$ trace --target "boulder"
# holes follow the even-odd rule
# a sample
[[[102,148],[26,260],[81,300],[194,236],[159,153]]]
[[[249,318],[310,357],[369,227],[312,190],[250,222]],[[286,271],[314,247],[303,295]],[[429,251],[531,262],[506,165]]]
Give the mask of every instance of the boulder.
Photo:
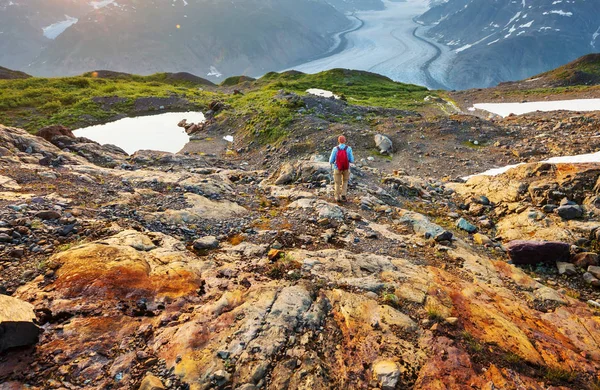
[[[557,262],[556,264],[558,271],[559,275],[563,275],[564,274],[568,276],[572,276],[577,274],[577,271],[574,264],[563,262]]]
[[[374,138],[376,145],[376,146],[380,151],[380,153],[385,154],[391,154],[393,151],[393,144],[391,140],[386,136],[381,134],[376,134]]]
[[[566,220],[570,220],[580,218],[583,216],[583,210],[581,206],[577,205],[568,204],[558,207],[555,211],[560,217]]]
[[[568,262],[570,258],[570,245],[564,242],[548,241],[535,241],[515,240],[507,244],[507,248],[509,256],[513,263],[518,265],[535,264],[542,262]]]
[[[599,265],[599,261],[598,254],[591,252],[582,252],[584,253],[579,253],[575,255],[572,259],[572,263],[579,267],[583,268],[587,268],[589,266],[595,266]]]
[[[60,218],[61,214],[58,212],[54,210],[44,210],[44,211],[37,212],[35,216],[43,220],[55,220]]]
[[[479,245],[481,245],[492,244],[492,240],[487,236],[479,233],[475,233],[473,237],[475,243]]]
[[[387,360],[377,362],[373,366],[373,372],[374,380],[377,380],[380,384],[382,390],[391,390],[395,389],[400,375],[400,371],[397,363]]]
[[[139,389],[140,390],[164,390],[165,388],[161,380],[157,377],[152,374],[148,373],[144,378],[141,383]]]
[[[451,232],[447,231],[443,231],[435,236],[434,239],[437,242],[447,241],[451,241],[453,237],[453,235]]]
[[[459,229],[463,230],[469,233],[474,233],[477,231],[477,227],[472,224],[465,219],[461,218],[457,221],[456,225]]]
[[[37,132],[36,136],[43,138],[48,141],[52,142],[55,136],[65,136],[71,138],[76,138],[70,129],[60,125],[56,125],[52,126],[49,126],[41,129]]]
[[[213,236],[207,236],[198,239],[194,241],[193,245],[193,249],[201,251],[202,250],[206,250],[215,249],[219,247],[219,241]]]
[[[600,267],[598,266],[589,266],[587,270],[590,273],[596,278],[600,279]]]
[[[38,326],[34,322],[35,318],[34,306],[28,303],[12,297],[4,295],[0,295],[0,352],[15,347],[21,347],[35,344],[38,340],[39,330]]]
[[[593,276],[590,272],[586,272],[583,276],[584,281],[588,284],[594,287],[600,287],[600,280]]]

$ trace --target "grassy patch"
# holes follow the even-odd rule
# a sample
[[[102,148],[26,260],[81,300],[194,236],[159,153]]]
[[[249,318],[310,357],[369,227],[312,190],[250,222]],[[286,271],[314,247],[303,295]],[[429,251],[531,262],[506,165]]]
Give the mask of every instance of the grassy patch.
[[[573,371],[558,368],[554,368],[548,367],[544,375],[545,379],[552,382],[566,382],[570,383],[575,381],[577,378],[577,373]]]

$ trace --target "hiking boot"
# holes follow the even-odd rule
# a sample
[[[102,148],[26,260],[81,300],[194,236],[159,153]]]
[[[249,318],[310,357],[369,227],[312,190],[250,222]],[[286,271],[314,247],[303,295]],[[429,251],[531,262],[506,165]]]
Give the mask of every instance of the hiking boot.
[[[347,202],[347,197],[344,195],[342,195],[341,200],[343,202]]]

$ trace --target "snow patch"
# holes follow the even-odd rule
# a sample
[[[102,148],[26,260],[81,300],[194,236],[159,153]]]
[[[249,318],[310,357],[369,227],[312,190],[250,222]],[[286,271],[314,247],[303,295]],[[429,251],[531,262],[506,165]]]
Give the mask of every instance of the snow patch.
[[[98,1],[91,1],[90,4],[94,9],[100,9],[105,7],[115,2],[115,0],[102,0]]]
[[[230,135],[226,135],[228,136],[224,136],[223,139],[228,142],[233,143],[234,141],[234,137]]]
[[[44,28],[43,29],[43,34],[46,38],[54,40],[60,35],[67,29],[78,22],[78,19],[65,15],[66,20],[52,24]]]
[[[544,11],[543,15],[556,14],[563,16],[571,17],[574,14],[571,12],[567,12],[560,10],[553,10],[545,12]]]
[[[475,108],[490,112],[507,118],[510,114],[518,115],[538,111],[546,112],[563,110],[570,111],[600,111],[600,99],[577,99],[573,100],[551,101],[537,102],[515,103],[484,103],[474,104]]]
[[[212,66],[210,68],[210,72],[206,74],[208,75],[206,76],[213,76],[219,78],[221,78],[223,75],[216,67]]]
[[[340,97],[339,96],[334,94],[333,92],[321,89],[313,88],[306,90],[306,94],[307,93],[318,96],[327,98],[331,98],[332,97],[336,99],[340,99]]]

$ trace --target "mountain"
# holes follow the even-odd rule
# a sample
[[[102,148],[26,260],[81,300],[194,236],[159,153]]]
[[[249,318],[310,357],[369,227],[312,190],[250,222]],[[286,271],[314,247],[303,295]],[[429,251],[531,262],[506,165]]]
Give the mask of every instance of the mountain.
[[[523,79],[555,68],[581,56],[600,49],[600,2],[593,0],[566,1],[560,0],[450,0],[433,7],[417,20],[421,23],[432,26],[427,32],[428,36],[453,48],[456,55],[450,67],[449,84],[454,85],[459,89],[492,86],[502,81]]]
[[[0,67],[0,79],[21,79],[30,78],[31,76],[23,72],[11,70],[3,67]]]
[[[105,69],[140,74],[183,71],[209,77],[215,82],[223,75],[245,74],[258,76],[274,69],[280,69],[327,52],[334,42],[331,34],[346,29],[351,23],[344,14],[359,9],[383,7],[380,0],[335,1],[331,4],[324,0],[236,0],[226,3],[216,0],[149,0],[96,1],[86,2],[72,0],[26,1],[0,0],[0,31],[3,38],[0,48],[0,64],[38,75],[50,76],[79,74],[90,69]]]

